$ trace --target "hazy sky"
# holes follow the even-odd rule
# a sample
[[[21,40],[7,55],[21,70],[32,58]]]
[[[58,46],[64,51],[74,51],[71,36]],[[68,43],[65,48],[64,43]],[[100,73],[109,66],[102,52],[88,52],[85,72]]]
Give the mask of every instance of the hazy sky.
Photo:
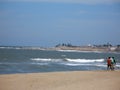
[[[54,46],[59,43],[70,43],[74,45],[78,45],[99,44],[104,44],[108,42],[114,45],[119,44],[120,44],[120,0],[0,0],[0,45],[9,45],[30,46],[38,46],[49,47]]]

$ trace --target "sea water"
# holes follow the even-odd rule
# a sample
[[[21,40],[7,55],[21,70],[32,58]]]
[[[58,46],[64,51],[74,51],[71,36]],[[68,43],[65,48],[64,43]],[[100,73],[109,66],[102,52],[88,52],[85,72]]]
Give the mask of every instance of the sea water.
[[[70,50],[46,50],[36,49],[28,48],[30,49],[25,48],[9,47],[0,47],[0,74],[5,74],[22,73],[31,73],[44,72],[48,72],[65,71],[84,71],[101,70],[106,70],[107,67],[106,62],[107,57],[115,57],[117,63],[115,69],[120,69],[120,53],[114,52],[85,52]]]

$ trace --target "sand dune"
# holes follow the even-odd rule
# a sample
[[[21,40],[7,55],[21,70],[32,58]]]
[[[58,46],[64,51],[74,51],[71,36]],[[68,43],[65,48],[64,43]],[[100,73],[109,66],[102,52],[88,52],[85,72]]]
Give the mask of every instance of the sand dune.
[[[0,90],[120,90],[120,71],[76,71],[72,72],[61,72],[43,73],[39,73],[21,74],[14,74],[0,75]]]

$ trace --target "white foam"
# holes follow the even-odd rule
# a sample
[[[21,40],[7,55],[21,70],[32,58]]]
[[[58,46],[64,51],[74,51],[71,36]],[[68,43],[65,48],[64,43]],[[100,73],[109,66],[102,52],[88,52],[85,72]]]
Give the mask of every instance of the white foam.
[[[52,59],[48,58],[49,59],[45,58],[31,58],[31,60],[38,61],[52,61]]]
[[[80,66],[80,64],[77,64],[67,63],[63,65],[74,66]]]
[[[76,59],[64,58],[64,60],[68,61],[69,62],[82,63],[89,63],[100,62],[104,62],[104,59]],[[58,59],[46,58],[31,58],[31,60],[36,61],[55,61],[53,62],[63,61],[63,59]]]
[[[107,65],[103,64],[98,64],[94,66],[103,67],[107,67]]]
[[[86,63],[87,63],[100,62],[104,62],[104,59],[72,59],[66,58],[67,61],[72,62],[73,62]]]
[[[48,63],[31,63],[29,64],[36,65],[48,65]]]
[[[116,67],[120,67],[120,63],[116,65]]]
[[[34,61],[38,61],[51,62],[58,62],[63,61],[63,59],[59,59],[47,58],[32,58],[30,59]]]
[[[86,51],[74,50],[57,50],[55,51],[66,52],[75,52],[88,53],[92,53],[90,52],[97,53],[104,53],[101,51]]]
[[[78,63],[80,64],[72,63],[61,63],[68,66],[88,66],[93,64],[82,64]]]
[[[57,50],[55,51],[66,52],[78,52],[78,50]]]

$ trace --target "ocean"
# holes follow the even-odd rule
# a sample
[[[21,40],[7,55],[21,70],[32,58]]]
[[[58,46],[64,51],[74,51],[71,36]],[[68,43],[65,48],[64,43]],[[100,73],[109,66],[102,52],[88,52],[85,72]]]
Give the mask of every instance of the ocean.
[[[117,63],[115,68],[116,70],[120,69],[120,53],[116,52],[91,52],[83,51],[65,50],[45,50],[29,48],[10,47],[9,47],[0,47],[0,74],[7,74],[24,73],[34,73],[47,72],[51,72],[68,71],[85,71],[102,70],[106,70],[107,67],[106,62],[107,57],[115,57]]]

